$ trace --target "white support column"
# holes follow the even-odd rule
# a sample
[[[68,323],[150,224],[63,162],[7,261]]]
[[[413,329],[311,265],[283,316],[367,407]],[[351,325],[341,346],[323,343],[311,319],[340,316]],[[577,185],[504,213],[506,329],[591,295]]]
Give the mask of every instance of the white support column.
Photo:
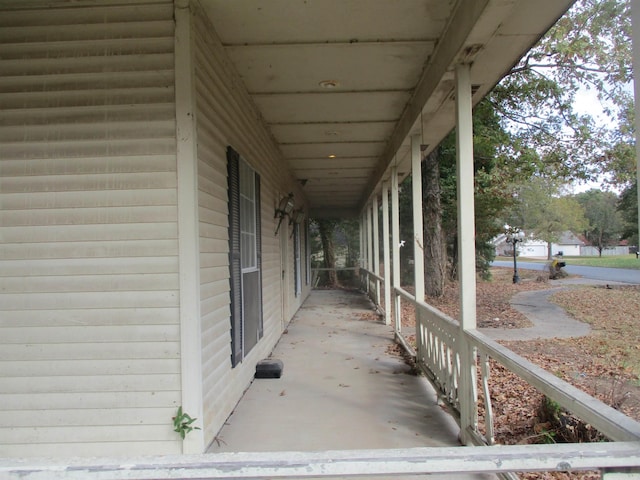
[[[191,12],[188,0],[176,2],[175,9],[175,66],[177,185],[178,207],[178,229],[179,281],[181,361],[181,404],[184,411],[199,421],[194,425],[202,427],[203,413],[201,343],[200,292],[199,260],[197,150],[195,111],[195,75],[192,42]],[[191,431],[182,442],[182,454],[199,454],[204,452],[204,429]]]
[[[394,288],[400,288],[401,284],[400,273],[400,254],[399,217],[399,203],[398,176],[397,167],[393,166],[391,170],[391,203],[392,225],[392,260],[393,274],[392,276]],[[396,297],[396,300],[394,305],[395,311],[395,315],[398,316],[400,311],[400,296]],[[396,331],[400,331],[400,325],[396,323],[394,326]]]
[[[365,248],[364,239],[365,229],[364,218],[364,214],[361,212],[359,219],[359,246],[358,269],[357,273],[358,277],[358,282],[360,283],[360,287],[363,288],[363,272],[360,271],[360,269],[364,268],[365,256]]]
[[[383,223],[383,257],[384,283],[384,290],[385,324],[388,325],[391,323],[391,294],[392,274],[390,269],[391,265],[390,258],[389,231],[389,183],[385,180],[382,184],[382,211],[383,215],[382,219]]]
[[[631,6],[632,12],[632,30],[633,52],[634,91],[635,103],[635,131],[636,138],[635,147],[637,167],[637,190],[639,218],[640,218],[640,72],[640,44],[640,0],[632,0]],[[639,223],[639,239],[640,237],[640,221]]]
[[[456,112],[457,174],[457,214],[458,236],[458,264],[460,291],[460,314],[461,336],[460,348],[461,376],[458,394],[461,412],[461,441],[465,444],[471,444],[469,432],[474,429],[477,422],[474,389],[476,361],[473,349],[466,340],[464,330],[476,329],[476,288],[475,263],[474,179],[472,109],[470,65],[464,64],[456,66]]]
[[[378,221],[379,212],[377,195],[374,195],[372,205],[373,247],[373,265],[372,271],[379,276],[380,272],[380,263],[379,240],[379,219]],[[380,283],[376,278],[375,283],[376,286],[375,291],[375,298],[378,305],[380,304]]]
[[[371,204],[367,204],[366,211],[367,235],[367,270],[371,273],[373,270],[373,263],[372,240],[372,231],[371,208]],[[367,279],[367,283],[366,290],[369,294],[370,288],[371,278],[368,274]]]
[[[364,229],[363,216],[364,215],[360,214],[359,223],[359,250],[358,267],[363,267],[364,263],[363,264],[364,252]]]
[[[412,187],[413,224],[414,234],[414,261],[415,291],[416,299],[420,301],[424,301],[425,294],[424,277],[424,252],[423,229],[422,192],[421,157],[420,145],[421,143],[421,135],[411,135],[411,142]]]

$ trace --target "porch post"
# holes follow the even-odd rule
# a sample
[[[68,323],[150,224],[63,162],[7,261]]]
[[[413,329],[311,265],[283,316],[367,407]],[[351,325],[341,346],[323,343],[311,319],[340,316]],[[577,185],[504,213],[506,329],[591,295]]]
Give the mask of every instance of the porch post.
[[[369,203],[366,208],[367,234],[367,268],[369,271],[373,271],[372,267],[373,263],[372,240],[372,230],[371,209],[371,204]],[[367,285],[367,291],[370,289]]]
[[[391,203],[392,225],[392,258],[393,274],[392,276],[394,288],[399,288],[401,283],[400,276],[400,259],[399,216],[399,200],[397,167],[393,166],[391,170]],[[400,306],[400,297],[394,295],[395,300],[394,305],[396,318],[399,318]],[[400,326],[396,321],[394,327],[397,332],[401,330]]]
[[[367,244],[365,239],[367,235],[367,223],[365,222],[365,218],[364,214],[365,210],[364,209],[360,215],[360,267],[366,268],[367,264]]]
[[[640,72],[640,44],[640,0],[634,0],[631,2],[632,16],[632,31],[633,53],[633,67],[635,107],[635,132],[636,138],[635,147],[637,167],[637,193],[639,217],[640,219]],[[638,227],[639,240],[640,238],[640,221]]]
[[[379,276],[380,272],[380,263],[379,240],[379,222],[378,218],[379,212],[377,194],[374,194],[372,203],[373,237],[373,267],[372,269],[374,273]],[[375,301],[378,306],[380,303],[380,283],[376,278],[375,283]]]
[[[458,262],[460,293],[460,362],[461,372],[458,393],[461,418],[461,442],[469,445],[473,439],[470,433],[476,430],[477,420],[475,391],[476,361],[474,350],[467,340],[464,331],[476,328],[475,238],[474,211],[474,170],[471,85],[469,63],[456,66],[456,125],[457,161],[457,194]]]
[[[391,321],[391,288],[392,276],[390,268],[389,235],[389,185],[388,181],[383,181],[382,186],[382,194],[383,248],[383,259],[384,283],[384,304],[385,324],[389,325]]]
[[[364,230],[363,215],[361,211],[358,221],[359,223],[359,248],[358,267],[357,276],[362,288],[362,275],[360,270],[364,265],[364,261],[363,257],[364,253]]]
[[[414,239],[414,273],[415,295],[416,299],[423,302],[425,297],[424,274],[424,254],[423,231],[422,192],[421,155],[420,147],[421,141],[421,135],[411,135],[411,142],[412,187],[412,200]],[[416,318],[416,325],[418,324]]]
[[[175,65],[177,164],[178,228],[179,281],[181,362],[181,404],[185,412],[198,419],[197,424],[203,428],[195,430],[182,441],[182,454],[198,454],[204,451],[204,436],[202,378],[201,339],[200,290],[199,264],[197,150],[195,111],[195,72],[192,41],[192,26],[190,2],[186,0],[175,3]]]

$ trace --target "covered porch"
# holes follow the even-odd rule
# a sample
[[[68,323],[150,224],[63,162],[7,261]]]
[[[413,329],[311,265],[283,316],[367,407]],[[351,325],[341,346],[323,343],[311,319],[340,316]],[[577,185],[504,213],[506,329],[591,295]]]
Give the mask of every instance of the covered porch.
[[[210,453],[246,451],[308,451],[459,446],[457,425],[438,400],[437,394],[425,377],[420,375],[400,356],[393,339],[393,330],[384,324],[366,295],[354,290],[314,290],[294,317],[272,354],[272,358],[284,362],[282,378],[255,379],[209,449]]]
[[[141,311],[138,299],[150,299],[142,307],[151,311],[159,298],[168,311],[167,330],[139,328],[145,348],[154,341],[172,369],[157,378],[170,381],[160,421],[153,417],[143,440],[166,440],[166,447],[153,445],[153,452],[181,451],[184,455],[132,452],[136,456],[2,460],[0,478],[42,479],[293,478],[440,474],[457,475],[581,469],[600,469],[613,478],[636,475],[640,462],[640,425],[491,341],[476,330],[472,108],[572,2],[414,0],[399,9],[391,2],[229,2],[218,0],[159,2],[142,0],[135,13],[148,12],[147,69],[170,80],[168,89],[150,82],[145,97],[132,87],[120,92],[118,70],[112,75],[111,96],[125,105],[142,97],[168,109],[165,152],[146,130],[153,108],[134,120],[145,126],[116,163],[100,162],[105,178],[100,191],[109,200],[115,181],[108,175],[128,165],[133,153],[159,154],[168,165],[157,182],[168,191],[147,205],[167,231],[159,229],[156,255],[171,262],[150,264],[168,276],[151,282],[145,262],[134,272],[143,278],[129,286],[108,277],[90,292],[108,307],[106,298],[126,298],[132,314]],[[461,318],[456,322],[424,303],[423,262],[415,261],[415,294],[401,289],[399,271],[398,184],[406,176],[420,177],[421,161],[454,126],[457,130],[459,257]],[[313,291],[273,351],[285,361],[283,379],[255,381],[236,411],[254,407],[255,411],[231,416],[206,453],[202,453],[228,406],[234,404],[252,373],[254,362],[271,348],[310,287],[302,288],[299,221],[305,218],[361,218],[361,286],[374,304],[387,306],[380,320],[361,295]],[[261,309],[264,315],[264,340],[239,363],[229,364],[231,303],[239,298],[230,291],[227,164],[221,156],[229,144],[241,149],[256,173],[253,184],[261,214],[252,216],[264,248]],[[489,389],[491,357],[616,441],[607,444],[494,446]],[[74,124],[56,111],[43,130],[43,147],[22,134],[21,115],[10,130],[13,168],[19,171],[15,215],[16,243],[26,242],[21,210],[39,205],[21,185],[21,175],[34,177],[22,157],[38,163],[42,175],[83,172],[84,164],[66,168],[67,136],[77,135]],[[140,251],[149,250],[148,213],[144,209],[131,221],[140,194],[114,204],[119,217],[101,210],[108,202],[74,194],[75,178],[64,185],[71,197],[58,205],[61,225],[73,224],[78,205],[105,223],[104,231],[112,235],[109,221],[121,226],[113,250],[118,275],[122,273],[121,243],[131,235],[123,219],[138,227]],[[49,283],[33,283],[31,296],[24,295],[22,278],[17,275],[17,294],[5,301],[19,323],[36,304],[48,323],[49,310],[77,302],[68,308],[96,309],[83,295],[87,278],[68,280],[62,295],[51,297]],[[168,425],[175,403],[204,421],[203,427],[180,442]],[[423,249],[420,183],[413,181],[413,244],[417,257]],[[411,376],[401,358],[386,353],[393,340],[399,343],[426,377]],[[40,14],[14,2],[15,18],[35,22],[28,32],[40,36]],[[77,333],[82,352],[101,353],[89,342],[101,343],[103,332]],[[61,170],[50,170],[50,130],[60,139]],[[416,327],[406,332],[400,314],[403,301],[416,308]],[[113,404],[128,408],[127,397],[116,396],[95,418],[111,413],[120,422]],[[47,49],[39,58],[44,73],[64,87],[76,85],[49,72]],[[277,204],[295,195],[298,210],[287,219]],[[112,342],[116,356],[130,331],[116,326]],[[106,428],[116,440],[129,439],[133,420],[116,429]],[[89,89],[102,73],[77,73],[88,84],[81,99],[94,99]],[[141,372],[125,386],[131,389],[150,377],[143,362],[134,359]],[[21,46],[8,46],[16,54],[15,69],[32,61]],[[99,2],[74,16],[82,26],[86,12],[99,17],[105,7]],[[32,84],[33,106],[57,102],[42,94]],[[149,171],[141,170],[140,181],[128,189],[150,189]],[[78,157],[98,155],[79,137]],[[107,154],[119,143],[110,137],[96,142]],[[91,238],[94,217],[72,240]],[[69,65],[83,65],[89,57],[74,49]],[[85,136],[107,131],[98,121]],[[9,106],[23,98],[11,92],[5,94]],[[82,260],[82,272],[97,270],[92,262]],[[28,2],[47,14],[47,1]],[[99,429],[89,422],[82,427],[93,437]],[[46,223],[51,215],[36,211],[34,218]],[[156,66],[157,56],[167,64],[167,75]],[[164,28],[165,40],[157,40],[156,23]],[[132,53],[124,67],[141,64]],[[61,323],[56,330],[63,339],[68,325]],[[46,190],[49,184],[35,176],[38,188]],[[85,368],[86,359],[80,355],[73,364]],[[161,396],[150,386],[144,398]],[[58,10],[57,15],[63,27],[67,12]],[[483,395],[484,422],[477,417]],[[65,425],[70,438],[80,428]],[[106,447],[99,437],[94,452]],[[77,385],[75,369],[67,379]],[[39,39],[33,50],[48,44]],[[23,114],[14,106],[9,113]]]

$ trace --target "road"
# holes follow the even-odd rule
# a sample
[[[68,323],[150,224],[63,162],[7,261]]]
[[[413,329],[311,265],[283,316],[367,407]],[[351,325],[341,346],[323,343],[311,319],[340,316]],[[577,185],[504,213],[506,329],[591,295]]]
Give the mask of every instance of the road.
[[[567,260],[567,266],[563,268],[569,275],[577,275],[586,278],[605,281],[636,284],[640,284],[640,270],[610,268],[581,266],[571,265]],[[545,263],[537,263],[522,261],[517,262],[518,269],[543,270],[547,267]],[[492,266],[513,268],[513,262],[507,261],[493,261]]]

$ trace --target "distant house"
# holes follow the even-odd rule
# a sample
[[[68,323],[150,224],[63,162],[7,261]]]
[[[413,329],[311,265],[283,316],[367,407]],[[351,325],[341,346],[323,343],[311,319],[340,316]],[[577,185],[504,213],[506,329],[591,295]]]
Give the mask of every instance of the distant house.
[[[561,237],[557,243],[553,243],[551,249],[552,256],[554,255],[561,254],[567,256],[580,256],[581,252],[581,247],[585,246],[585,242],[583,241],[570,231],[565,231],[561,236]]]
[[[585,244],[581,239],[571,232],[569,231],[563,233],[559,241],[551,245],[551,256],[559,254],[571,256],[580,256]],[[517,246],[517,255],[521,257],[525,257],[532,258],[537,257],[548,258],[548,243],[542,240],[530,237],[527,237],[524,241]],[[493,242],[496,249],[496,255],[509,256],[513,256],[513,248],[511,244],[507,242],[506,235],[502,234],[495,238]]]

